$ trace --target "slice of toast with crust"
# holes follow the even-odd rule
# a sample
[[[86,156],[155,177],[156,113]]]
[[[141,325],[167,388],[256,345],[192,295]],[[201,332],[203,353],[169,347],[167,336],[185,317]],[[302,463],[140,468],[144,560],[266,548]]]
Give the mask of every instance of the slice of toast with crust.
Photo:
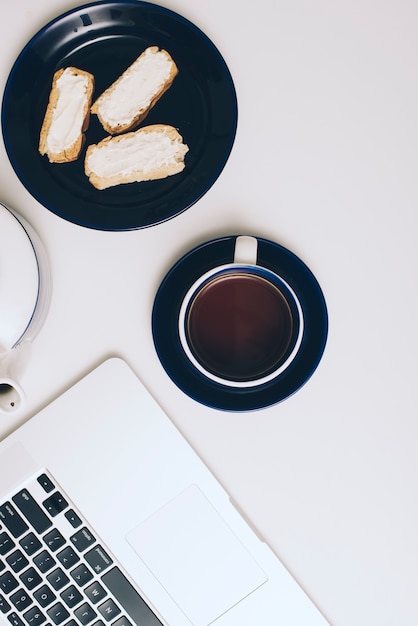
[[[46,155],[51,163],[61,163],[75,161],[81,152],[85,139],[84,133],[87,129],[89,124],[91,103],[94,89],[94,78],[92,74],[75,67],[66,67],[55,72],[53,78],[47,107],[40,133],[39,142],[39,151],[41,155]]]
[[[97,115],[105,130],[110,134],[117,134],[132,130],[142,122],[150,110],[164,93],[168,90],[178,72],[178,68],[169,53],[155,46],[151,46],[144,50],[140,56],[96,99],[91,108],[91,112]]]
[[[117,136],[108,136],[97,144],[90,145],[87,149],[85,160],[85,172],[93,186],[99,189],[103,189],[120,184],[161,179],[181,172],[185,168],[184,159],[185,155],[188,151],[188,147],[183,141],[182,137],[174,127],[163,124],[158,124],[139,128],[141,129]]]

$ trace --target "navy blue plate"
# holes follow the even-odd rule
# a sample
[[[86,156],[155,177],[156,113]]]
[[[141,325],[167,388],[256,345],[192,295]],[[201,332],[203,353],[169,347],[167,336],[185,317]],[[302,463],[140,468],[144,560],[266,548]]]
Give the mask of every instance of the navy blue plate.
[[[97,2],[79,7],[60,16],[41,29],[28,43],[18,57],[10,73],[3,96],[2,115],[3,136],[8,156],[16,173],[29,192],[42,204],[60,217],[83,226],[104,230],[128,230],[154,225],[171,218],[190,207],[205,194],[219,176],[229,156],[235,137],[237,121],[237,106],[235,90],[230,73],[219,51],[202,31],[185,18],[160,6],[135,0],[123,0],[112,2]],[[39,133],[47,105],[53,74],[58,69],[72,64],[95,75],[95,94],[100,95],[145,48],[152,45],[165,48],[176,62],[179,72],[172,85],[153,108],[141,126],[156,123],[170,124],[177,128],[189,147],[184,172],[163,180],[128,184],[99,191],[91,185],[84,173],[84,151],[75,163],[52,164],[38,153]],[[106,134],[96,116],[92,114],[85,147],[102,139]]]
[[[206,378],[190,362],[181,346],[178,328],[178,318],[182,301],[189,288],[201,275],[217,266],[233,262],[236,235],[207,242],[190,251],[175,264],[163,280],[156,295],[152,316],[152,332],[157,353],[166,372],[178,387],[192,398],[208,406],[222,410],[245,411],[260,409],[282,401],[295,392],[310,378],[319,363],[325,348],[328,330],[328,318],[325,300],[321,289],[315,277],[307,266],[294,254],[287,249],[266,239],[258,238],[258,263],[280,275],[292,288],[298,296],[304,314],[304,332],[301,345],[296,357],[289,367],[275,379],[259,386],[248,388],[231,388]]]

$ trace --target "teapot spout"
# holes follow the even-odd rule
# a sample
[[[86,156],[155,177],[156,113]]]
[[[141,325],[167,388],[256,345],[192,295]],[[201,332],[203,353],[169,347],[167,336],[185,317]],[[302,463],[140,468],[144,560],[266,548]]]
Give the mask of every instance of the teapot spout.
[[[25,394],[19,381],[30,355],[31,349],[31,341],[24,341],[8,351],[2,353],[0,348],[0,412],[9,413],[15,412],[21,409],[24,403]]]
[[[7,378],[0,377],[0,412],[9,413],[19,410],[23,404],[24,396],[23,391],[19,384]]]

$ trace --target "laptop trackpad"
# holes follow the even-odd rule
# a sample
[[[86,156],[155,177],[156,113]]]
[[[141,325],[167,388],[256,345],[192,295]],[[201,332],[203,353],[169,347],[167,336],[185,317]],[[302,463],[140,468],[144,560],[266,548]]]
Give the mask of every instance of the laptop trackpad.
[[[266,575],[219,514],[196,485],[192,485],[128,534],[127,540],[194,626],[207,626],[267,580]]]

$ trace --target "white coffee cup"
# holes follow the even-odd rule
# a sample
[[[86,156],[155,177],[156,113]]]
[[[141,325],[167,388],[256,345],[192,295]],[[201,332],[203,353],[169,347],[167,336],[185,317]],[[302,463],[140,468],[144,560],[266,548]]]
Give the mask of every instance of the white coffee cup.
[[[44,248],[36,233],[26,220],[6,206],[0,204],[0,412],[10,413],[23,408],[24,394],[20,379],[30,358],[32,342],[42,326],[48,309],[50,298],[50,279],[48,262]]]
[[[279,376],[290,366],[297,354],[302,341],[304,326],[303,311],[298,297],[287,281],[270,269],[257,264],[258,243],[256,237],[240,236],[236,240],[233,262],[213,268],[198,278],[187,292],[180,307],[178,327],[181,345],[187,357],[195,368],[208,379],[232,388],[250,388],[267,383]]]

